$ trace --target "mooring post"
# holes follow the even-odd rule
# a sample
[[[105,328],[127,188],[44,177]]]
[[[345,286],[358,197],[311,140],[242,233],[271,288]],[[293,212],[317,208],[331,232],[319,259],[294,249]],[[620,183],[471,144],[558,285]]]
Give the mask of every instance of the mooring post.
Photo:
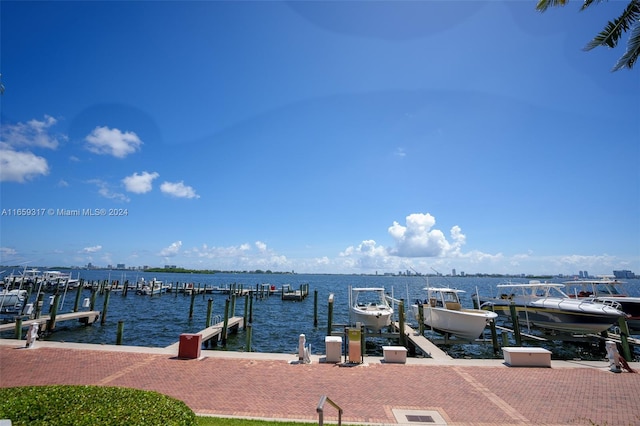
[[[125,297],[127,296],[129,284],[129,280],[125,280],[124,284],[123,284],[124,286],[122,290],[122,296]]]
[[[405,326],[404,303],[404,299],[400,299],[398,306],[399,323],[400,343],[401,346],[407,346],[407,343],[405,331]]]
[[[245,325],[245,329],[248,323],[247,321],[248,317],[249,299],[251,299],[249,293],[246,293],[245,296],[244,304],[244,308],[243,323]]]
[[[195,289],[192,289],[191,294],[190,304],[189,319],[192,319],[193,315],[194,306],[195,298]]]
[[[209,298],[207,304],[207,311],[206,324],[206,328],[209,328],[211,325],[212,315],[213,299],[211,298]]]
[[[38,298],[36,304],[36,311],[35,318],[38,319],[40,318],[42,311],[44,300],[44,293],[40,293],[38,296]]]
[[[82,293],[82,287],[80,284],[77,289],[76,297],[75,298],[73,312],[79,312],[80,300]]]
[[[516,307],[513,301],[510,305],[510,311],[512,319],[514,330],[514,335],[516,343],[516,346],[520,346],[522,345],[522,341],[520,331],[519,320]]]
[[[16,317],[15,328],[15,339],[20,340],[21,340],[22,336],[22,325],[23,321],[21,317]]]
[[[235,294],[231,295],[231,306],[230,317],[235,316],[236,308],[236,304],[237,294],[233,293]]]
[[[418,323],[419,331],[421,337],[424,333],[425,326],[424,321],[424,304],[419,301],[418,302],[418,307],[419,325]]]
[[[491,319],[489,323],[490,323],[490,328],[491,332],[492,342],[494,353],[498,352],[500,348],[498,344],[497,333],[495,321],[495,319]]]
[[[250,297],[249,300],[249,319],[248,323],[252,323],[253,321],[253,298]]]
[[[59,299],[60,295],[58,295],[52,296],[54,297],[49,321],[47,323],[47,330],[48,332],[52,332],[55,327],[55,323],[57,314]]]
[[[92,289],[90,301],[90,309],[88,309],[92,311],[95,310],[95,303],[97,295],[97,289],[96,289],[92,287]]]
[[[332,330],[332,319],[333,311],[334,295],[330,293],[328,300],[328,317],[327,336],[331,336]]]
[[[618,320],[620,331],[621,344],[623,352],[623,356],[626,361],[630,362],[633,360],[630,349],[628,340],[629,332],[628,325],[624,317],[620,317]]]
[[[228,329],[229,311],[230,305],[230,299],[227,298],[225,301],[225,308],[224,321],[222,333],[222,342],[223,346],[226,346],[227,337]]]
[[[251,346],[252,330],[252,326],[249,322],[249,324],[246,324],[245,328],[246,332],[246,352],[251,352]]]
[[[317,327],[318,325],[318,289],[314,290],[314,327]]]
[[[124,326],[124,321],[119,319],[118,324],[116,341],[116,345],[122,345],[123,332]]]
[[[106,288],[103,306],[103,310],[101,316],[101,325],[104,325],[106,321],[107,313],[111,290]]]

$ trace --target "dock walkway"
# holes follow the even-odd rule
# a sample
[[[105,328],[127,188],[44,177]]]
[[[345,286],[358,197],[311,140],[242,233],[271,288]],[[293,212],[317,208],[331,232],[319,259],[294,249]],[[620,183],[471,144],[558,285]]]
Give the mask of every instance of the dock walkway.
[[[408,358],[406,364],[385,363],[381,357],[365,357],[363,364],[352,366],[324,362],[324,356],[312,355],[310,364],[299,363],[297,354],[277,354],[208,350],[199,359],[181,360],[174,349],[107,345],[91,345],[43,341],[37,341],[30,349],[24,348],[24,342],[0,338],[0,387],[61,384],[117,386],[156,391],[184,401],[196,414],[232,418],[247,418],[318,423],[317,404],[324,394],[343,409],[342,423],[389,425],[511,426],[516,425],[640,425],[640,405],[636,402],[640,391],[640,374],[610,372],[606,361],[551,361],[551,368],[508,367],[501,359],[487,360]],[[337,423],[337,410],[325,405],[324,422]],[[633,362],[630,367],[640,370],[640,363]],[[427,416],[443,421],[426,422]],[[30,368],[43,365],[47,368]]]
[[[74,312],[61,314],[56,314],[55,320],[56,324],[60,322],[71,320],[79,320],[86,324],[90,324],[96,321],[100,315],[100,311],[82,311],[78,312]],[[41,317],[36,319],[24,320],[22,323],[22,328],[29,328],[31,324],[46,324],[50,319],[50,315],[42,315]],[[0,324],[0,332],[14,330],[16,326],[16,322],[12,323]]]
[[[212,339],[215,339],[216,342],[221,340],[224,327],[224,322],[220,322],[204,329],[194,334],[200,334],[202,337],[202,343],[207,342]],[[240,328],[244,327],[244,317],[232,317],[228,319],[227,326],[227,330],[236,330]],[[167,349],[172,350],[178,350],[180,342],[179,341],[167,347]]]

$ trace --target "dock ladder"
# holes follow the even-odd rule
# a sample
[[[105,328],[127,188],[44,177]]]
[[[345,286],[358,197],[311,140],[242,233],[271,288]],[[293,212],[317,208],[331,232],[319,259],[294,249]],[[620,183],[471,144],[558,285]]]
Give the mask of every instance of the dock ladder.
[[[324,406],[327,402],[338,410],[338,426],[342,425],[341,424],[341,419],[343,411],[339,406],[325,395],[321,396],[321,397],[317,407],[317,412],[319,416],[318,426],[323,426]]]

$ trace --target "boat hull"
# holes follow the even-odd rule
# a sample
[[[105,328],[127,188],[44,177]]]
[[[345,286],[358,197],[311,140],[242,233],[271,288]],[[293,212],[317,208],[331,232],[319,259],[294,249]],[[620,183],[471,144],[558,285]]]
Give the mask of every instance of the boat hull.
[[[482,334],[489,320],[497,317],[496,313],[488,311],[473,309],[463,309],[455,310],[438,307],[432,307],[428,304],[423,304],[424,325],[442,333],[448,333],[465,340],[475,340]],[[414,315],[419,319],[418,305],[413,305]]]
[[[360,323],[367,329],[374,332],[378,332],[382,329],[389,326],[391,324],[392,310],[386,308],[368,307],[362,309],[352,308],[352,321],[355,323]]]
[[[599,333],[612,327],[625,314],[609,306],[585,302],[574,303],[570,300],[554,300],[544,299],[525,304],[514,304],[520,324],[556,331],[572,333]],[[494,303],[492,304],[485,304],[487,308],[502,316],[511,317],[510,305]]]

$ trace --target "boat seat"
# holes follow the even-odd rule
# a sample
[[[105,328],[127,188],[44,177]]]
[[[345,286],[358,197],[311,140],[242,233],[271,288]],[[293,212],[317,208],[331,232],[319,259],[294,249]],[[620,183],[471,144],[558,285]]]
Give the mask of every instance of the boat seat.
[[[451,310],[460,310],[461,308],[461,304],[456,302],[446,302],[446,309]]]

